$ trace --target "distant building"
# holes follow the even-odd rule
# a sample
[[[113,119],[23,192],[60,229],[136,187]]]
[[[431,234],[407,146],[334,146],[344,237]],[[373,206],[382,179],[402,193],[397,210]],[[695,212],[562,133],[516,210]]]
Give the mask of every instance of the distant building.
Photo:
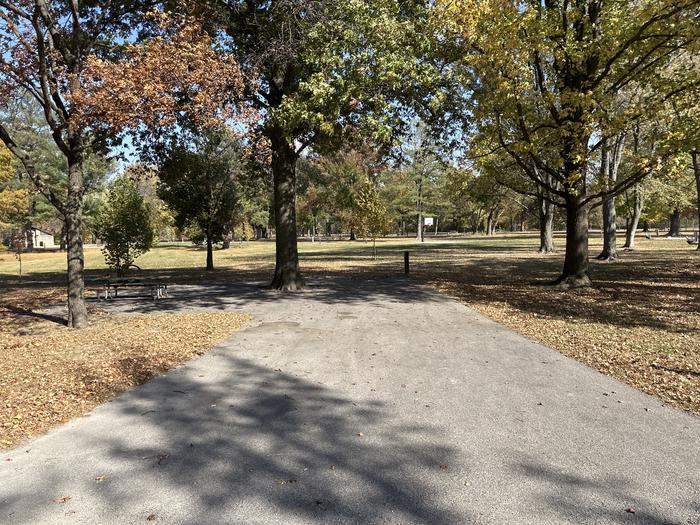
[[[56,248],[57,246],[54,242],[54,236],[52,233],[46,232],[34,227],[32,227],[29,232],[32,239],[32,243],[34,248]]]

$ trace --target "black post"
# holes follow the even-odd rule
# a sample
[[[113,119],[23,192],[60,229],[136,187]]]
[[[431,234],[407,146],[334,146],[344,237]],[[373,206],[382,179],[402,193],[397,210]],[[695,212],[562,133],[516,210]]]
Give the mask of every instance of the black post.
[[[404,272],[407,276],[409,273],[409,251],[405,251],[404,254]]]

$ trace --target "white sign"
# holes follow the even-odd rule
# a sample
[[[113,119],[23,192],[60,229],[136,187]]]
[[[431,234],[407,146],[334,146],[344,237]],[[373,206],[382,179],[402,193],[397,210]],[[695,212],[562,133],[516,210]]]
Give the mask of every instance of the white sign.
[[[425,217],[424,220],[424,225],[427,226],[432,226],[434,223],[434,219],[431,217]]]

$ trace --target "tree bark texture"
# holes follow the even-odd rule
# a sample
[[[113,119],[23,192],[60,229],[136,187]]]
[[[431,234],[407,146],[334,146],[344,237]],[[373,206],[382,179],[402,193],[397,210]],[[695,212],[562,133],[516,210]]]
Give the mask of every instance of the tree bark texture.
[[[304,282],[299,269],[297,238],[296,213],[296,163],[298,157],[293,144],[289,143],[281,128],[276,127],[271,130],[270,137],[272,153],[272,164],[276,237],[276,260],[275,273],[271,284],[273,288],[284,291],[295,291],[304,288]]]
[[[612,261],[617,258],[617,229],[616,196],[605,194],[603,197],[602,209],[603,221],[603,239],[604,245],[601,254],[599,254],[598,259]],[[603,141],[601,152],[601,175],[606,189],[610,189],[614,187],[617,181],[619,168],[622,158],[625,134],[616,136],[611,148],[607,139]]]
[[[614,261],[617,257],[617,229],[616,225],[617,219],[615,203],[616,198],[606,195],[603,199],[602,209],[603,221],[603,249],[597,258],[601,260]]]
[[[86,326],[88,322],[87,310],[84,297],[85,286],[84,279],[84,257],[82,233],[83,182],[82,160],[78,154],[73,158],[69,158],[69,173],[67,201],[65,207],[65,218],[67,253],[68,308],[68,327],[79,328]]]
[[[417,222],[417,226],[416,239],[419,243],[424,241],[424,230],[423,232],[424,219],[422,209],[422,182],[423,184],[422,178],[419,178],[416,183],[417,187],[416,200]]]
[[[700,250],[700,151],[696,151],[691,152],[692,157],[692,161],[694,174],[695,178],[697,195],[697,203],[698,225],[698,234],[696,240],[698,241],[698,245],[697,250]]]
[[[643,205],[643,201],[640,187],[639,184],[634,187],[634,206],[632,218],[628,225],[626,232],[626,238],[624,248],[631,250],[635,250],[636,235],[636,231],[638,227],[641,215]],[[648,232],[648,228],[644,230]]]
[[[679,209],[674,209],[670,217],[670,226],[668,236],[671,237],[679,237],[681,233],[681,213]]]
[[[582,287],[590,285],[589,268],[588,225],[589,206],[581,203],[581,197],[571,196],[567,201],[566,209],[567,213],[566,247],[564,267],[562,275],[554,282],[563,289]]]
[[[554,252],[553,230],[554,208],[554,204],[540,196],[539,199],[539,216],[540,238],[540,244],[539,253],[550,253]]]
[[[214,271],[213,254],[213,245],[211,237],[208,231],[207,234],[206,242],[207,246],[206,269],[206,271]]]

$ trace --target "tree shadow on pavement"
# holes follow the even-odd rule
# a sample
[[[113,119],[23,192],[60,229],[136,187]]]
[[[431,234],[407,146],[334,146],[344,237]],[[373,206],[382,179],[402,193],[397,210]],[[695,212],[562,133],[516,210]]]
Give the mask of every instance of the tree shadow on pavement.
[[[560,515],[561,522],[596,523],[654,525],[680,523],[658,513],[658,509],[643,496],[635,495],[635,490],[624,477],[611,475],[603,479],[593,479],[582,473],[574,473],[562,470],[542,462],[541,458],[524,458],[513,465],[513,469],[518,475],[535,483],[538,492],[533,496],[541,502],[541,507],[554,510]],[[677,513],[688,512],[688,516],[695,514],[700,518],[700,506],[691,502],[685,502],[674,509]],[[670,501],[667,510],[675,507]],[[592,505],[591,500],[598,501],[599,505]],[[693,523],[690,517],[687,523]]]
[[[29,493],[17,492],[1,497],[3,517],[10,512],[23,523],[45,518],[28,499],[41,493],[54,513],[70,512],[75,503],[75,519],[86,519],[82,505],[95,512],[90,517],[98,521],[125,515],[138,522],[152,513],[179,523],[216,523],[233,522],[376,523],[381,521],[441,524],[467,522],[470,518],[441,504],[439,479],[446,474],[441,464],[459,465],[454,449],[444,444],[442,429],[429,425],[399,423],[381,402],[352,400],[325,386],[227,354],[213,356],[222,367],[195,367],[186,376],[176,371],[160,377],[98,409],[74,445],[55,450],[55,454],[77,454],[77,462],[66,461],[32,475],[38,478]],[[111,434],[99,426],[107,416],[99,411],[108,410],[112,417]],[[48,501],[65,495],[74,496],[64,507]],[[105,479],[95,484],[96,475]]]
[[[295,293],[285,293],[266,288],[266,282],[217,283],[205,285],[178,285],[170,287],[168,297],[162,300],[154,301],[147,297],[121,293],[118,299],[111,301],[95,301],[95,303],[123,313],[179,312],[184,310],[201,309],[250,309],[251,305],[261,304],[283,300],[292,302],[312,299],[320,304],[356,304],[380,300],[411,304],[418,302],[441,302],[450,300],[413,280],[401,277],[361,278],[330,276],[309,278],[305,291]]]

